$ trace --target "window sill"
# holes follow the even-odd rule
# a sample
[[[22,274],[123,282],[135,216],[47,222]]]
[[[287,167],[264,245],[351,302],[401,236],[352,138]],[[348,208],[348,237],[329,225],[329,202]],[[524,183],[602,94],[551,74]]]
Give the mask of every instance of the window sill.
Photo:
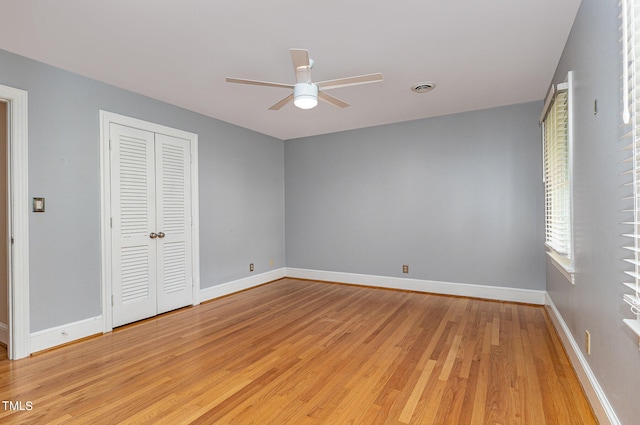
[[[571,263],[570,260],[554,251],[547,251],[547,254],[551,260],[552,263],[572,285],[575,285],[575,269]]]

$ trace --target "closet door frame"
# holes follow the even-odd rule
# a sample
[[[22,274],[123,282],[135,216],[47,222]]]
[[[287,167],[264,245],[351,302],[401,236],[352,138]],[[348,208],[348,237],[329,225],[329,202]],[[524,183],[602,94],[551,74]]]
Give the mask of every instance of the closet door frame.
[[[200,276],[199,253],[199,221],[198,156],[198,135],[193,133],[101,110],[100,115],[100,158],[101,198],[101,279],[103,324],[103,332],[109,332],[113,329],[112,322],[112,252],[111,229],[111,189],[109,128],[112,123],[152,132],[189,140],[191,153],[191,213],[192,217],[191,234],[193,292],[192,305],[199,305]]]

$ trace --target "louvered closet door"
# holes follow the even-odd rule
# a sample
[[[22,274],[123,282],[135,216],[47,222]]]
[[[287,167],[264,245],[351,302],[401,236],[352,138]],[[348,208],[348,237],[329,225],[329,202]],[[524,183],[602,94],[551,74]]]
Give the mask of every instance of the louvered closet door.
[[[112,240],[112,263],[113,327],[118,326],[155,315],[157,311],[156,240],[149,237],[155,230],[156,219],[154,133],[117,125],[110,124],[111,152]]]
[[[161,313],[188,305],[192,303],[191,217],[190,174],[190,142],[186,140],[159,134],[156,134],[156,145],[157,230],[163,235],[157,241],[158,312]]]
[[[193,298],[191,236],[191,218],[190,141],[115,124],[110,125],[111,150],[112,238],[112,263],[113,327],[119,326],[191,304]]]

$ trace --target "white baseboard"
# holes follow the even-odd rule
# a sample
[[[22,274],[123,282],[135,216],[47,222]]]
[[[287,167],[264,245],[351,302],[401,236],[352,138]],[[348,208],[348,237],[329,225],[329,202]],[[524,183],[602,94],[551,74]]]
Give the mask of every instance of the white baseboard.
[[[550,317],[558,333],[576,373],[581,383],[594,412],[600,424],[622,425],[619,420],[591,369],[579,346],[563,318],[551,299],[547,293],[546,298],[546,304],[550,313]]]
[[[104,321],[102,316],[91,318],[40,331],[31,333],[30,338],[30,353],[34,353],[90,336],[103,333]],[[204,301],[247,289],[275,280],[285,277],[285,268],[275,270],[226,283],[224,284],[200,290],[200,301]],[[0,324],[0,334],[2,332]]]
[[[275,270],[224,283],[223,284],[205,288],[200,290],[199,299],[202,302],[217,298],[254,287],[276,280],[286,277],[285,272],[285,268],[281,268]]]
[[[228,282],[223,284],[201,289],[199,293],[200,302],[206,301],[244,290],[286,277],[337,282],[341,283],[365,285],[375,287],[481,298],[495,300],[518,302],[542,305],[545,303],[545,291],[445,282],[368,275],[292,268],[281,268],[267,272]],[[93,335],[103,333],[103,318],[100,316],[36,332],[31,334],[29,353],[37,352]]]
[[[544,305],[545,301],[545,291],[471,284],[445,282],[404,278],[325,271],[293,268],[286,268],[286,277],[336,282],[402,290],[479,298],[495,300]]]
[[[103,333],[103,316],[99,316],[71,323],[32,333],[30,337],[30,353],[34,353],[90,336]]]
[[[8,345],[8,341],[9,337],[8,332],[8,325],[0,322],[0,343],[4,344],[6,346]]]

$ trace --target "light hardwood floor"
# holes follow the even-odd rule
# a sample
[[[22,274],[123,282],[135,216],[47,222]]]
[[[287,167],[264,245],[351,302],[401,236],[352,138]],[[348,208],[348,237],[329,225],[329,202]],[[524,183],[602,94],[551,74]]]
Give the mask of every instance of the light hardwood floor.
[[[502,424],[560,425],[596,423],[577,378],[543,307],[287,279],[118,329],[111,333],[16,361],[0,360],[0,398],[31,410],[16,411],[0,405],[0,422],[22,424],[104,424],[127,423],[168,424],[379,424]]]

